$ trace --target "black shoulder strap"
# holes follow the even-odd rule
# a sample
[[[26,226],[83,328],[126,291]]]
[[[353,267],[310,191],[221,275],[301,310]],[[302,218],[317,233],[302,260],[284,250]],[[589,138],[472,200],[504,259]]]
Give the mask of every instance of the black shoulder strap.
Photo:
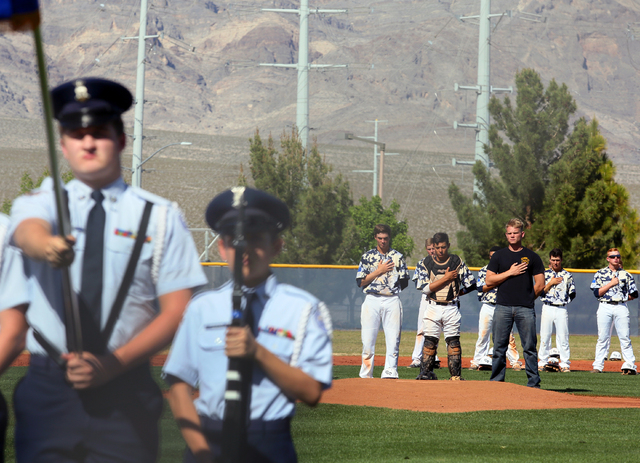
[[[32,331],[35,339],[45,350],[51,359],[62,368],[65,368],[67,362],[61,358],[61,352],[54,346],[38,331],[32,327]]]
[[[139,228],[133,250],[129,260],[127,268],[111,310],[107,323],[102,333],[103,342],[106,347],[120,314],[126,297],[134,276],[136,267],[141,253],[142,247],[146,239],[146,231],[148,226],[151,210],[154,203],[147,201],[145,207],[140,223]]]

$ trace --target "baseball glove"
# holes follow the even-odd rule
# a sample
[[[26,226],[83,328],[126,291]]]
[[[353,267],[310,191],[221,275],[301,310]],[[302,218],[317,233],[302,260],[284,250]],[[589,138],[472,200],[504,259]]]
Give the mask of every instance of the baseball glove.
[[[549,372],[558,372],[560,371],[560,367],[559,362],[555,361],[555,362],[550,361],[544,366],[543,370]]]

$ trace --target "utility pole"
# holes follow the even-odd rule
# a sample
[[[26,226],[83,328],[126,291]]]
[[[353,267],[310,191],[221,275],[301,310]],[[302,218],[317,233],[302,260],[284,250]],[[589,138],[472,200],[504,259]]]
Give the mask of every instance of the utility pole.
[[[374,144],[373,181],[373,189],[372,196],[378,195],[378,189],[377,185],[378,181],[378,145]],[[389,121],[385,120],[380,120],[376,119],[373,121],[364,121],[370,123],[374,123],[374,135],[373,139],[376,143],[378,140],[378,123],[385,123]],[[384,160],[381,156],[380,161],[381,168],[382,167]]]
[[[144,107],[145,69],[146,45],[145,39],[161,37],[158,35],[146,36],[147,20],[147,0],[141,0],[140,23],[138,41],[137,68],[134,119],[133,151],[132,160],[132,186],[141,186],[141,172],[140,165],[142,160],[143,125]],[[122,37],[121,40],[136,39],[136,37]]]
[[[358,140],[367,143],[373,144],[380,147],[380,158],[381,156],[380,171],[379,184],[378,186],[379,196],[382,201],[383,197],[383,162],[386,148],[386,144],[376,141],[369,139],[372,137],[359,137],[348,131],[345,135],[345,139],[350,140]],[[374,191],[375,189],[375,180],[374,182]],[[368,172],[366,171],[359,171],[362,172]],[[397,154],[396,152],[392,154]]]
[[[453,125],[454,129],[461,127],[474,128],[476,132],[475,155],[475,160],[483,163],[489,169],[489,160],[484,150],[484,146],[489,144],[488,132],[490,123],[489,103],[490,93],[512,93],[512,87],[506,88],[493,88],[490,84],[490,31],[492,17],[502,17],[506,13],[500,14],[491,14],[491,0],[481,0],[480,15],[460,17],[461,21],[472,19],[479,19],[478,71],[477,86],[462,86],[454,83],[454,90],[473,90],[477,92],[476,115],[476,124],[463,124],[456,121]],[[474,179],[474,196],[483,197],[477,183]],[[510,10],[505,15],[511,17]]]
[[[289,68],[297,68],[298,72],[297,89],[297,105],[296,124],[299,136],[304,150],[307,151],[309,135],[309,97],[308,72],[310,68],[344,68],[348,65],[309,65],[308,59],[309,33],[309,27],[308,22],[310,14],[337,13],[347,13],[348,9],[321,9],[315,8],[309,11],[308,0],[300,0],[300,9],[280,9],[262,8],[261,11],[267,12],[290,13],[298,14],[300,18],[299,35],[299,49],[298,64],[259,63],[260,66],[282,67]]]

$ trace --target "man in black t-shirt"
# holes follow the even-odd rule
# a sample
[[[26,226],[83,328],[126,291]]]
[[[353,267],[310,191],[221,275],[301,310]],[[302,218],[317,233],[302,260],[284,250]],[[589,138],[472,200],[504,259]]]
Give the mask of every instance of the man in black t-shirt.
[[[522,220],[512,218],[506,225],[506,236],[509,246],[496,252],[491,258],[487,268],[486,284],[498,287],[493,329],[494,348],[491,381],[504,381],[506,369],[506,354],[511,330],[515,322],[521,338],[528,380],[527,386],[539,388],[540,380],[537,367],[537,343],[534,304],[536,298],[544,288],[544,266],[540,257],[532,251],[522,246],[522,240],[525,234]]]

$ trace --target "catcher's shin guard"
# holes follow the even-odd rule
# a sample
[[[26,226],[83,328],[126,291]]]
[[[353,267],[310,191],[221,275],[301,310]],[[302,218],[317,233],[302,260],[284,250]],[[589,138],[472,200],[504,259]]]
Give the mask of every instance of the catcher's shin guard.
[[[460,340],[459,336],[455,336],[444,339],[447,343],[448,359],[448,366],[451,377],[452,378],[461,376],[461,347]]]
[[[425,336],[424,338],[422,362],[421,363],[421,370],[419,375],[417,379],[437,379],[433,373],[437,348],[439,342],[439,338]]]

